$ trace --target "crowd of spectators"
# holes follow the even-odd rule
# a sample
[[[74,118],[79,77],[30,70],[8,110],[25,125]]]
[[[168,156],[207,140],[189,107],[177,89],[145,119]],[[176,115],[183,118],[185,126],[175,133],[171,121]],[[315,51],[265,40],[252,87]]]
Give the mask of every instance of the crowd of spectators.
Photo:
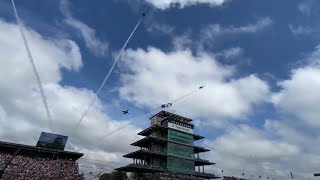
[[[40,180],[44,179],[49,180],[84,180],[84,176],[79,174],[78,164],[74,161],[65,159],[57,159],[55,160],[47,158],[37,157],[32,157],[17,155],[13,159],[10,163],[5,170],[2,178],[6,180]],[[11,155],[0,152],[0,171],[4,167],[6,162],[10,159]]]

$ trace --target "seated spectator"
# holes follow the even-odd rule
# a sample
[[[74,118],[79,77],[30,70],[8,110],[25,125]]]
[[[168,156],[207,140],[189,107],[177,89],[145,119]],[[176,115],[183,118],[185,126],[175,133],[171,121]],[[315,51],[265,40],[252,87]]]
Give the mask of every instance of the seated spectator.
[[[84,176],[79,174],[78,166],[75,161],[68,160],[64,159],[60,159],[54,160],[46,158],[36,158],[25,156],[17,155],[13,159],[9,165],[5,170],[3,175],[3,179],[8,180],[43,180],[41,179],[52,180],[60,179],[67,180],[84,180]],[[3,153],[0,153],[0,167],[3,168],[6,162],[10,159],[11,155]]]

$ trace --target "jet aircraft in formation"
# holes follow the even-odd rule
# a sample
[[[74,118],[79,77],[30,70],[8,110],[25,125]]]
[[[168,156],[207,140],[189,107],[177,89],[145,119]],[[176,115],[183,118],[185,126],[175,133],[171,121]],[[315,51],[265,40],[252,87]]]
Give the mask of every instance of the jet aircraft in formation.
[[[129,110],[125,110],[121,112],[125,115],[128,114],[129,114]]]

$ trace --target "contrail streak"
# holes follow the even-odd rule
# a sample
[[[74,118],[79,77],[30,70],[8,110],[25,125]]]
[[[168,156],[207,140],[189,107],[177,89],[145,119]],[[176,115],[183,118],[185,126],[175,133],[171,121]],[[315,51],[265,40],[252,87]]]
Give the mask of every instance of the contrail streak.
[[[142,16],[140,19],[133,30],[123,46],[120,52],[114,62],[112,66],[107,74],[104,79],[102,83],[96,93],[89,105],[88,107],[82,115],[76,126],[76,130],[78,129],[82,122],[84,118],[90,109],[91,107],[94,103],[101,91],[105,85],[110,75],[115,67],[115,66],[119,60],[123,52],[131,38],[140,24],[143,18]]]
[[[39,74],[37,70],[31,53],[27,40],[23,31],[22,23],[21,22],[15,6],[14,0],[11,0],[13,7],[16,19],[19,26],[20,32],[23,39],[24,44],[28,55],[28,57],[31,63],[33,70],[35,74],[38,86],[39,86],[40,92],[44,106],[45,106],[46,111],[49,121],[49,127],[51,131],[52,129],[52,118],[49,109],[46,96],[45,95],[43,87]]]
[[[199,90],[197,89],[179,98],[172,101],[171,103],[177,102],[178,101],[196,92],[197,91]]]

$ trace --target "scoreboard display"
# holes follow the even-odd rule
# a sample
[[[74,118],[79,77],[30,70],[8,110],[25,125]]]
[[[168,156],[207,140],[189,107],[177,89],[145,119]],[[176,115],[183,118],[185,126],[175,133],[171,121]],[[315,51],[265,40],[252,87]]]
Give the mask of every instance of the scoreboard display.
[[[58,135],[60,134],[55,134],[44,132],[42,132],[38,141],[36,147],[49,148],[49,149],[64,150],[68,137],[69,136]]]

